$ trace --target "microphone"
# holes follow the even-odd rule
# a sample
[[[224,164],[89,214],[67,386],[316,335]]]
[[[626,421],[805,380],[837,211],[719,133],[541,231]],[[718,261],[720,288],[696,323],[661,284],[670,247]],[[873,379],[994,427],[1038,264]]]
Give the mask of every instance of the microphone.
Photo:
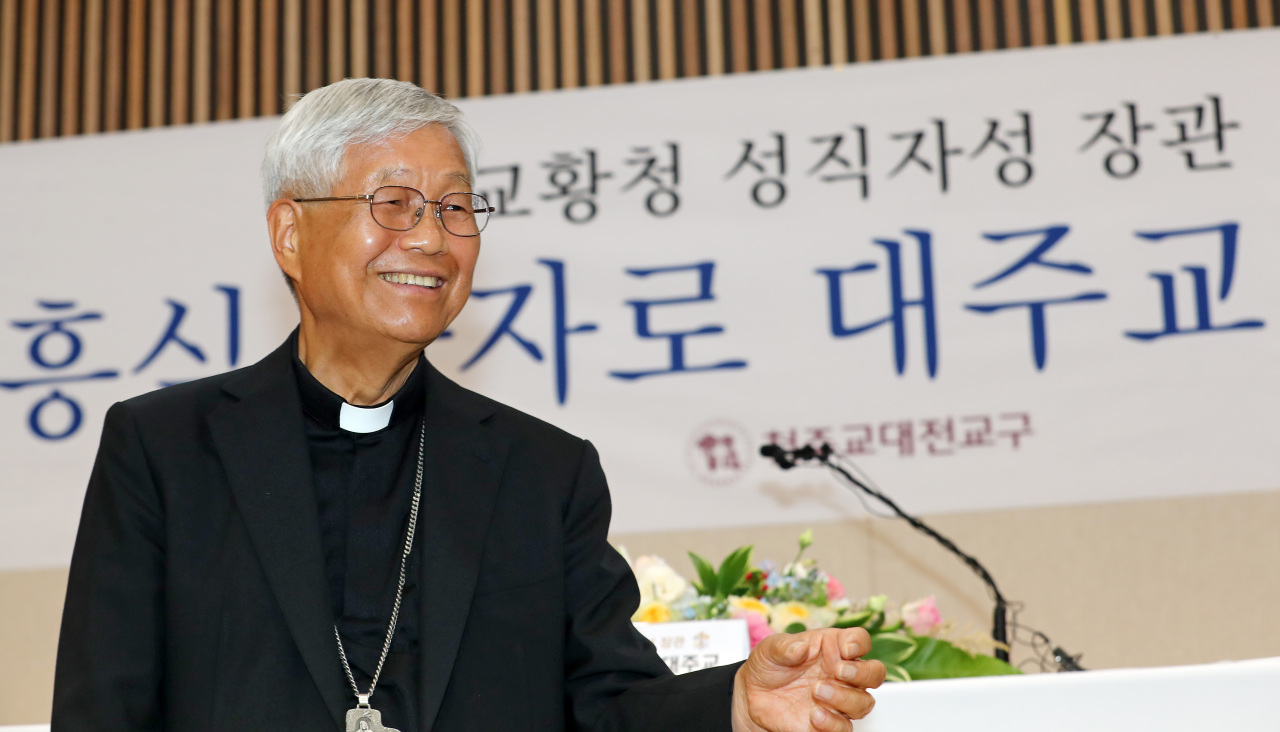
[[[1008,646],[1007,627],[1007,600],[999,590],[993,578],[984,566],[975,558],[959,549],[951,540],[942,535],[919,519],[905,512],[891,499],[857,479],[844,468],[830,460],[834,451],[829,444],[824,443],[817,449],[809,444],[794,450],[787,450],[776,444],[767,444],[760,448],[761,455],[772,459],[783,469],[790,469],[799,461],[816,460],[843,477],[848,484],[862,490],[878,500],[918,530],[928,535],[947,549],[961,558],[983,581],[994,595],[995,601],[993,620],[992,639],[1005,646]],[[997,648],[994,654],[996,658],[1008,662],[1009,658],[1008,650]]]

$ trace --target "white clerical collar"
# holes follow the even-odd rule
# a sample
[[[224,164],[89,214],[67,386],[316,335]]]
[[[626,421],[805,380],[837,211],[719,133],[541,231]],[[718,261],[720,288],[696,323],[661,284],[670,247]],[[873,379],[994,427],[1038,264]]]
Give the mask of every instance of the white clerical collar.
[[[339,427],[343,430],[356,433],[370,433],[385,429],[389,424],[393,413],[394,399],[382,405],[374,407],[360,407],[345,402],[341,403],[339,418]]]

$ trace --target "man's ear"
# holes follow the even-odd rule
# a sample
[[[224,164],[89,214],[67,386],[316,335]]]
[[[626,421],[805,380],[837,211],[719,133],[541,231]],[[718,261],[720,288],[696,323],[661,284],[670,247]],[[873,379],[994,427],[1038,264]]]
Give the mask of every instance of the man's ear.
[[[299,221],[302,214],[301,205],[286,198],[279,198],[272,203],[267,212],[267,222],[269,237],[275,258],[280,269],[295,283],[299,281],[301,267],[299,254]]]

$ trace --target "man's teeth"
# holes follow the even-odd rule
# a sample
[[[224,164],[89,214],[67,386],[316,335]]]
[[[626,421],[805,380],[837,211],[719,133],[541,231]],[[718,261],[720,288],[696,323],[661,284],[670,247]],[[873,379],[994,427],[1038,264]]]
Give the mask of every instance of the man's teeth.
[[[379,275],[380,278],[391,283],[416,285],[421,287],[434,288],[440,286],[441,282],[439,278],[428,276],[421,276],[403,273],[387,273]]]

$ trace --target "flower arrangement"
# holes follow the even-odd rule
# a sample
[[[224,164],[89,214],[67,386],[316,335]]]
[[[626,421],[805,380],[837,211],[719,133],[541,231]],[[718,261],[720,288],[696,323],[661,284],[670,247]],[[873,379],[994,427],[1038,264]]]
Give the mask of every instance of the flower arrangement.
[[[814,540],[811,529],[800,536],[797,556],[782,566],[766,560],[753,565],[751,545],[736,549],[716,568],[695,553],[688,553],[698,575],[697,582],[689,582],[657,556],[641,556],[633,562],[622,549],[637,578],[642,601],[632,619],[638,622],[662,622],[734,618],[746,620],[752,648],[768,635],[829,627],[863,627],[871,634],[872,650],[864,657],[883,661],[891,681],[1021,673],[1016,668],[986,653],[997,647],[995,642],[981,633],[956,634],[953,624],[943,621],[933,596],[902,605],[896,612],[889,609],[887,596],[878,595],[856,603],[847,596],[841,583],[817,567],[817,561],[803,556]]]

